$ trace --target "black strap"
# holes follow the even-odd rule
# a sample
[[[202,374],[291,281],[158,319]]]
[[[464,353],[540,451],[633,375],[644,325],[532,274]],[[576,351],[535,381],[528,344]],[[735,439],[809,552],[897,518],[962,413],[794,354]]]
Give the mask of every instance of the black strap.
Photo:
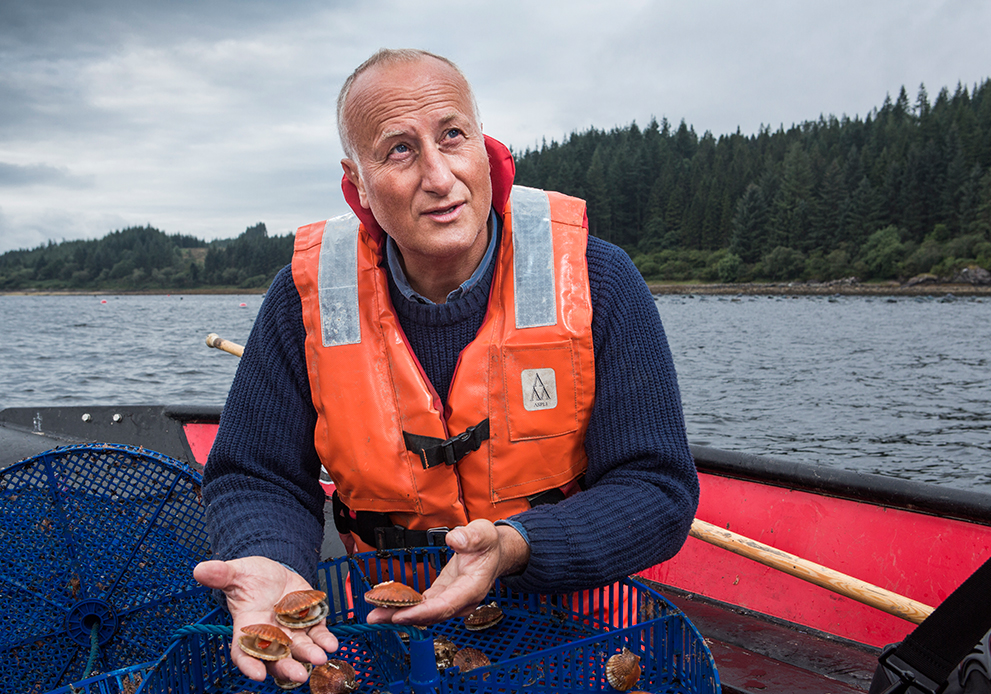
[[[464,432],[446,440],[403,432],[404,440],[408,450],[418,454],[425,470],[442,464],[454,465],[466,455],[479,449],[482,443],[489,438],[489,420],[486,418],[477,424],[467,428]]]
[[[897,646],[885,650],[880,659],[882,666],[897,679],[885,692],[917,692],[924,694],[937,692],[953,670],[991,628],[991,558],[989,558]]]
[[[398,525],[382,526],[374,528],[374,536],[375,540],[373,544],[378,550],[401,549],[419,547],[446,546],[446,535],[450,529],[446,527],[433,528],[426,530],[410,530]]]
[[[379,550],[398,549],[432,546],[446,546],[446,535],[449,529],[444,527],[421,530],[412,530],[393,524],[388,514],[368,511],[353,512],[343,503],[336,489],[331,497],[335,527],[339,534],[354,533],[366,544]],[[531,506],[556,503],[566,498],[564,492],[558,488],[553,488],[527,498]],[[579,487],[584,490],[586,487],[583,474],[579,480]]]
[[[449,528],[435,528],[427,530],[410,530],[393,524],[388,514],[368,511],[353,512],[344,504],[335,490],[332,496],[332,502],[335,527],[340,534],[354,533],[366,544],[381,550],[446,545],[445,538]]]

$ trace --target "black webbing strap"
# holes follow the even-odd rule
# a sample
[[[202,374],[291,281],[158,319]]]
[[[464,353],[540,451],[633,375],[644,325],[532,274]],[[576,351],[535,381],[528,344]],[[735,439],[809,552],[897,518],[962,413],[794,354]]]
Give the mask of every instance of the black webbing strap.
[[[425,470],[442,464],[453,465],[469,453],[478,450],[483,442],[489,438],[489,419],[484,419],[476,425],[469,427],[463,432],[446,440],[403,432],[404,440],[408,450],[418,454]]]
[[[450,529],[446,527],[433,528],[426,530],[411,530],[398,525],[380,526],[374,529],[375,539],[374,545],[378,550],[401,549],[420,547],[446,547],[446,535]]]
[[[989,558],[897,646],[885,650],[880,659],[881,664],[888,672],[894,683],[883,692],[908,692],[926,694],[937,692],[953,670],[991,628],[991,558]]]
[[[379,550],[398,549],[431,546],[446,546],[445,540],[448,528],[434,528],[426,530],[411,530],[393,524],[388,514],[368,511],[353,512],[343,503],[336,490],[332,496],[332,502],[335,527],[340,534],[354,533],[366,544]]]
[[[388,514],[368,511],[353,512],[343,503],[335,489],[332,498],[332,504],[335,527],[340,534],[354,533],[366,544],[379,550],[398,549],[432,546],[446,546],[447,527],[434,528],[426,530],[412,530],[393,524]],[[531,506],[556,503],[566,498],[564,492],[558,488],[553,488],[527,498]],[[579,479],[579,488],[586,489],[583,474]]]

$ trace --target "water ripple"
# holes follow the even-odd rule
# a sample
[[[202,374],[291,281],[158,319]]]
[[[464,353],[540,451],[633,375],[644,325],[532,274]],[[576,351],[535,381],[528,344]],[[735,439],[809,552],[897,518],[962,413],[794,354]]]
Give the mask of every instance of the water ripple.
[[[677,367],[690,441],[699,444],[965,488],[991,490],[991,302],[982,299],[898,298],[892,301],[866,297],[718,297],[670,295],[655,298]],[[241,344],[246,340],[263,297],[256,295],[194,296],[32,297],[0,296],[4,329],[0,359],[0,407],[163,403],[222,405],[239,360],[205,346],[204,336],[213,331]]]
[[[694,443],[968,488],[991,490],[989,451],[991,447],[991,372],[987,355],[991,337],[991,303],[983,299],[961,299],[945,303],[933,298],[881,300],[869,297],[757,297],[719,298],[659,296],[656,300],[678,371],[689,436]]]

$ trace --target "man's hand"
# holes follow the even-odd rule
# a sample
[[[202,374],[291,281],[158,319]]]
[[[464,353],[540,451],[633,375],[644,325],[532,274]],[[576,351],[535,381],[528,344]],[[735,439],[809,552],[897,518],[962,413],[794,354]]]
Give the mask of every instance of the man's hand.
[[[328,630],[324,621],[303,630],[285,628],[276,621],[272,607],[287,593],[312,588],[303,578],[278,563],[263,557],[248,557],[229,561],[208,561],[198,564],[194,569],[194,578],[205,587],[222,590],[226,596],[228,608],[233,619],[233,639],[231,654],[233,662],[244,675],[255,681],[263,681],[267,674],[304,683],[309,675],[299,660],[318,665],[327,661],[326,652],[335,652],[338,647],[337,639]],[[272,624],[286,631],[292,638],[291,652],[293,657],[267,663],[248,655],[237,646],[243,626],[260,623]]]
[[[446,539],[448,546],[456,553],[424,593],[425,601],[418,605],[403,609],[376,608],[369,614],[368,623],[433,624],[454,617],[466,616],[485,599],[498,577],[518,572],[524,568],[529,558],[529,547],[521,535],[510,526],[496,526],[490,521],[480,519],[450,531]]]

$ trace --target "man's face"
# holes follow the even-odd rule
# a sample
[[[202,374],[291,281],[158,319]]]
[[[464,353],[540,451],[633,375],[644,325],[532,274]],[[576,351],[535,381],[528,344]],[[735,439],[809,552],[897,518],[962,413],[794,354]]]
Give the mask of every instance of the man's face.
[[[457,263],[463,259],[480,260],[487,243],[487,222],[492,198],[488,159],[482,134],[475,119],[467,85],[456,71],[437,59],[425,58],[417,62],[377,65],[362,73],[352,85],[347,104],[356,159],[342,160],[346,175],[357,188],[361,205],[369,210],[400,248],[407,267]]]

